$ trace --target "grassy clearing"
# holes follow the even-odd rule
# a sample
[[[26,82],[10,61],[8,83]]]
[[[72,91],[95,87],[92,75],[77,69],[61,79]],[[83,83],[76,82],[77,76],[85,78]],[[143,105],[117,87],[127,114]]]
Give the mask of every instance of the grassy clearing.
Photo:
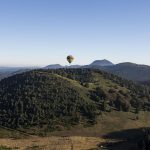
[[[88,127],[84,127],[81,125],[74,127],[76,128],[71,128],[70,130],[60,131],[55,131],[48,134],[50,136],[85,136],[100,137],[109,133],[114,132],[130,129],[134,129],[146,127],[150,127],[150,122],[149,115],[150,117],[150,112],[140,112],[138,116],[139,119],[137,120],[136,118],[137,116],[138,115],[131,112],[123,112],[113,111],[109,113],[105,112],[100,116],[99,117],[96,124],[93,126]]]
[[[7,128],[0,127],[0,138],[11,138],[15,139],[26,138],[28,137],[28,134],[23,134],[22,132],[15,130]]]
[[[89,137],[77,137],[72,136],[74,137],[40,137],[36,137],[28,139],[15,139],[17,140],[6,139],[0,140],[0,144],[4,146],[13,147],[14,147],[17,145],[19,148],[19,150],[55,150],[72,150],[70,149],[79,150],[85,150],[93,148],[96,148],[99,143],[104,142],[105,142],[105,140],[101,138]]]
[[[97,124],[90,126],[86,126],[83,124],[77,125],[68,129],[62,128],[62,130],[61,131],[57,131],[46,133],[46,136],[79,136],[100,137],[106,134],[108,134],[112,132],[120,131],[130,129],[134,129],[146,127],[150,127],[150,122],[149,115],[150,117],[150,112],[140,112],[138,115],[130,112],[123,112],[114,111],[110,112],[104,112],[101,114],[97,120]],[[23,134],[20,132],[15,130],[13,131],[0,128],[0,138],[24,138],[32,137],[33,136],[27,133],[33,132],[31,131],[34,130],[41,130],[39,129],[34,129],[28,130],[30,129],[23,130],[28,134]],[[137,115],[138,117],[138,119],[137,120]]]
[[[17,150],[18,148],[19,147],[15,147],[11,148],[6,146],[0,146],[0,150]]]
[[[74,127],[76,128],[72,128],[69,130],[58,131],[52,132],[47,134],[47,137],[29,136],[28,138],[12,139],[10,135],[10,131],[9,131],[2,129],[0,130],[2,135],[0,135],[2,137],[4,137],[0,139],[0,145],[4,145],[3,146],[0,150],[4,150],[13,147],[19,147],[20,150],[36,150],[40,149],[51,150],[53,149],[58,150],[71,150],[72,146],[74,150],[81,150],[96,149],[97,145],[101,143],[108,142],[108,143],[114,140],[118,141],[118,139],[108,138],[103,138],[104,135],[108,135],[114,133],[119,137],[123,135],[123,136],[127,135],[128,138],[133,137],[137,132],[138,131],[134,129],[137,129],[145,127],[150,127],[150,122],[149,115],[150,117],[150,112],[140,112],[138,116],[138,120],[136,119],[137,115],[133,113],[129,112],[120,112],[112,111],[114,112],[106,113],[108,112],[102,113],[102,115],[98,118],[98,122],[96,125],[89,127],[84,127],[81,125]],[[125,147],[122,145],[133,145],[133,143],[123,143],[119,145],[117,145],[115,150],[119,150],[120,147]]]
[[[45,146],[41,146],[33,145],[34,146],[29,146],[26,148],[24,149],[27,150],[41,150],[45,149]]]
[[[108,91],[110,90],[108,89],[113,89],[111,88],[118,90],[118,91],[121,90],[125,92],[125,93],[128,92],[128,89],[124,87],[123,87],[116,83],[108,79],[104,78],[104,76],[99,74],[100,73],[94,73],[94,76],[95,82],[90,84],[90,88],[93,89],[99,86],[100,87],[105,90]]]

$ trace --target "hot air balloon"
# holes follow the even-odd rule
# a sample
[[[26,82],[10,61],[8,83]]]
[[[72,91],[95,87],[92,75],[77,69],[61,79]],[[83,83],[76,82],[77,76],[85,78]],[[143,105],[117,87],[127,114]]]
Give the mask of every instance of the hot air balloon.
[[[68,55],[67,57],[67,61],[71,64],[73,62],[74,58],[72,55]]]

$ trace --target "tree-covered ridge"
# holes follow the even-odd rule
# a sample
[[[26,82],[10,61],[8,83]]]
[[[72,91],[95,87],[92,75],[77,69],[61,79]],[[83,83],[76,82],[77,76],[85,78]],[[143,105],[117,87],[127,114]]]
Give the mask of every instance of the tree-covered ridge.
[[[59,124],[63,125],[73,123],[78,123],[81,115],[87,119],[93,117],[95,109],[95,104],[90,100],[87,101],[87,97],[85,91],[75,86],[69,81],[56,75],[49,73],[44,73],[37,71],[33,71],[14,76],[7,79],[2,80],[0,84],[0,96],[1,94],[0,103],[0,124],[4,126],[15,127],[13,128],[20,127],[25,127],[29,125],[32,126],[38,125],[42,126],[46,124],[52,127],[54,123],[55,124]]]
[[[120,111],[135,111],[137,114],[139,110],[150,110],[150,91],[148,87],[138,85],[130,81],[125,80],[114,75],[101,71],[97,70],[85,69],[60,69],[56,70],[36,70],[27,72],[20,74],[4,79],[0,83],[0,125],[8,127],[17,128],[33,127],[37,126],[43,128],[51,129],[58,128],[61,126],[68,126],[77,124],[82,123],[96,123],[96,117],[101,114],[101,111],[110,111],[113,109]]]

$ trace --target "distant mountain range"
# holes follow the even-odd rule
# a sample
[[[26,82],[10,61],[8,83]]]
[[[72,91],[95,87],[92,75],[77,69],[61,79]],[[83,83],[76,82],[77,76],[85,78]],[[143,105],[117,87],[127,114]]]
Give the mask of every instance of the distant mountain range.
[[[41,69],[52,69],[69,68],[88,68],[104,70],[104,71],[117,75],[126,79],[135,81],[150,85],[150,66],[146,65],[140,65],[133,63],[127,62],[116,64],[114,64],[108,60],[104,59],[105,60],[96,60],[91,63],[92,64],[81,66],[82,65],[77,65],[63,66],[59,64],[52,64],[47,66]],[[4,67],[0,67],[0,79],[2,79],[12,75],[22,73],[20,72],[25,72],[25,71],[34,69],[36,68],[18,68]]]
[[[66,66],[62,66],[58,64],[54,65],[50,65],[44,68],[47,69],[51,69],[68,68],[90,68],[103,70],[114,74],[124,78],[127,79],[139,82],[146,84],[149,84],[150,82],[150,66],[146,65],[139,65],[134,63],[126,62],[117,64],[113,64],[113,63],[105,59],[103,60],[96,60],[90,64],[89,65],[79,66],[81,65]]]
[[[32,67],[24,68],[26,67],[0,67],[0,80],[1,80],[8,77],[13,75],[18,74],[31,70],[35,69],[35,66],[34,68]]]
[[[59,64],[51,64],[53,65],[49,65],[45,67],[43,68],[45,69],[59,69],[64,67]]]
[[[83,66],[78,65],[74,65],[66,66],[62,66],[59,64],[51,64],[53,65],[49,65],[43,68],[46,69],[54,69],[67,68],[79,68]]]
[[[129,62],[125,63],[122,63],[115,65],[111,67],[107,67],[103,69],[109,72],[113,73],[127,79],[136,81],[145,82],[150,81],[150,66],[144,65],[140,65],[132,63],[128,63]]]
[[[89,65],[90,66],[105,66],[103,67],[108,66],[113,66],[115,65],[111,62],[105,59],[103,60],[96,60]]]

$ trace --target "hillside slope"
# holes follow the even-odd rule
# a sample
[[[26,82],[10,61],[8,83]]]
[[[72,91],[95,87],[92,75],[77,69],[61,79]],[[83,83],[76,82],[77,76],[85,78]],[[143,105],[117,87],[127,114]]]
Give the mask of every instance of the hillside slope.
[[[27,72],[20,74],[4,79],[0,83],[0,125],[7,127],[16,128],[24,128],[39,127],[48,130],[57,130],[63,127],[67,127],[78,124],[92,124],[96,123],[97,116],[101,114],[101,111],[111,111],[112,109],[120,111],[132,111],[136,109],[150,110],[150,91],[148,87],[144,86],[137,85],[130,81],[124,80],[114,75],[103,72],[103,71],[87,69],[59,69],[57,70],[36,70]]]

